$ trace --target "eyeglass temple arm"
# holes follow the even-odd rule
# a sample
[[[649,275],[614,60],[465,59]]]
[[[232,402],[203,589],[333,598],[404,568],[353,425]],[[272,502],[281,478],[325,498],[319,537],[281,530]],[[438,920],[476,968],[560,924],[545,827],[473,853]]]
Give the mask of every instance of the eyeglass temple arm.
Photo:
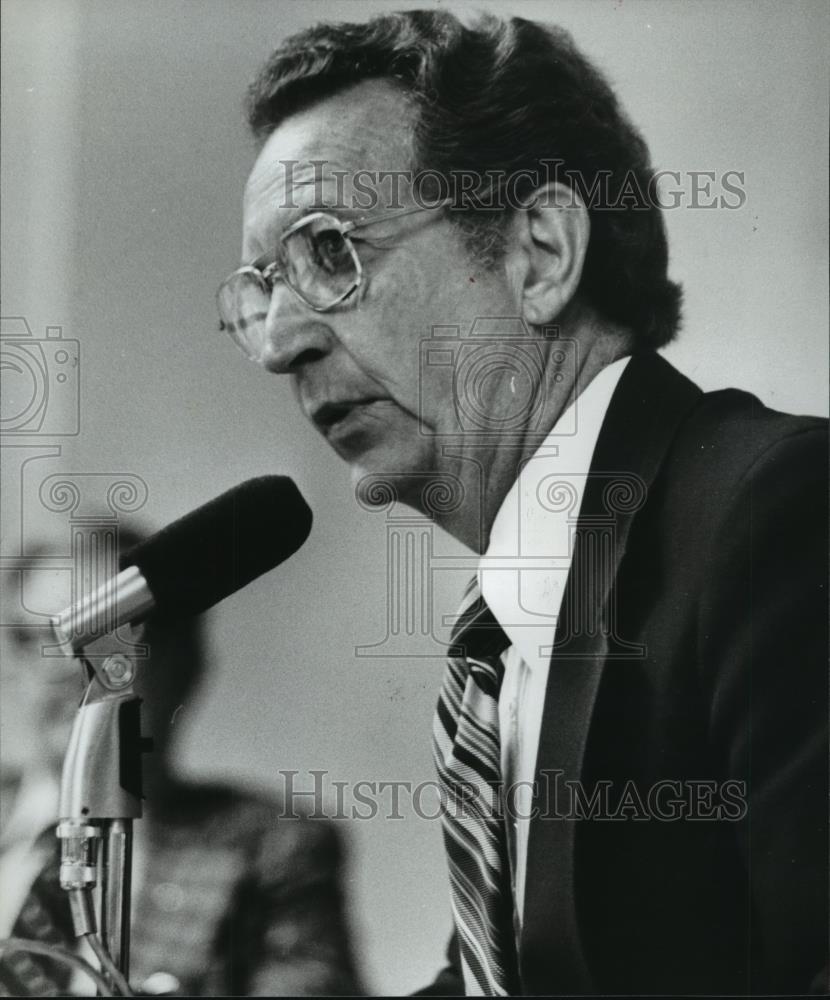
[[[381,222],[422,212],[438,210],[452,204],[454,198],[447,198],[428,206],[418,206],[383,214],[374,218],[362,220],[356,220],[348,222],[344,224],[344,231],[351,231]]]

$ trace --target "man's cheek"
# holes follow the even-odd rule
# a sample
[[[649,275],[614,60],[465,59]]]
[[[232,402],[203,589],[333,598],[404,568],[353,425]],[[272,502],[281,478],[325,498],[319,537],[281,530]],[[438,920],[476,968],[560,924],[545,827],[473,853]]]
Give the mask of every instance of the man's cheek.
[[[418,388],[419,345],[429,334],[431,319],[417,289],[387,279],[384,283],[383,294],[377,296],[375,308],[371,310],[372,321],[362,329],[362,349],[364,370],[389,389],[391,397],[409,409]]]
[[[367,300],[385,306],[390,304],[399,310],[403,310],[412,317],[420,317],[422,322],[428,314],[438,294],[442,293],[443,285],[441,281],[442,271],[440,260],[425,250],[418,250],[405,246],[400,246],[389,251],[388,257],[381,256],[369,280]]]

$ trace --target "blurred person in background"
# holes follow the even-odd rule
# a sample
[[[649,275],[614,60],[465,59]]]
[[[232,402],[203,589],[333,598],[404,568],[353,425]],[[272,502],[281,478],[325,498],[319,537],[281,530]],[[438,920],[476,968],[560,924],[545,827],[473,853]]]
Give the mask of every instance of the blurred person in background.
[[[138,990],[200,996],[354,994],[359,989],[341,889],[342,847],[339,836],[329,822],[281,816],[280,800],[236,787],[181,778],[176,770],[177,736],[183,714],[193,705],[204,670],[204,625],[193,619],[173,625],[148,625],[142,638],[150,653],[139,665],[136,693],[142,698],[142,733],[153,738],[153,752],[144,755],[144,816],[134,824],[133,905],[130,981]],[[36,557],[49,554],[41,545],[16,574],[20,594],[6,581],[2,625],[2,715],[0,833],[0,939],[13,935],[70,946],[74,940],[67,896],[58,882],[59,849],[55,834],[61,769],[76,709],[84,687],[79,661],[48,654],[55,641],[47,618],[68,604],[63,570],[36,567]],[[9,951],[0,958],[0,995],[65,995],[67,990],[89,992],[89,986],[62,964]],[[122,552],[140,540],[135,531],[120,531]]]

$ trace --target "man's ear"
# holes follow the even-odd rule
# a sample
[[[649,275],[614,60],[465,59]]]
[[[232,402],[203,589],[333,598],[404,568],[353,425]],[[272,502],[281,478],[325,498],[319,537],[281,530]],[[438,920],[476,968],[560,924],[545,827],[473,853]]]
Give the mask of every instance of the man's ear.
[[[573,300],[580,282],[590,234],[590,220],[587,209],[576,191],[559,182],[539,188],[518,215],[517,278],[519,282],[523,318],[531,325],[551,324]]]

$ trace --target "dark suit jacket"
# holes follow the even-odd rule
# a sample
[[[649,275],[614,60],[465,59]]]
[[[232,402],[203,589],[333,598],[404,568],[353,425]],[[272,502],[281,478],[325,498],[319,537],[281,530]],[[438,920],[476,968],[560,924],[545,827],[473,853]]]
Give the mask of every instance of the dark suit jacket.
[[[531,822],[523,930],[519,949],[524,994],[797,993],[826,988],[828,927],[827,422],[775,413],[744,391],[704,393],[659,356],[634,356],[620,380],[601,430],[582,506],[549,676],[537,767],[540,815]],[[428,992],[463,992],[454,961]]]
[[[331,823],[307,818],[283,818],[277,801],[223,786],[177,783],[163,801],[154,803],[155,814],[135,822],[146,824],[146,866],[133,899],[130,983],[137,989],[153,973],[164,972],[177,977],[185,996],[257,995],[262,996],[343,995],[359,992],[341,891],[342,855],[340,839]],[[66,894],[57,887],[54,919],[67,945],[73,941]],[[51,886],[58,886],[57,853],[39,878]]]

